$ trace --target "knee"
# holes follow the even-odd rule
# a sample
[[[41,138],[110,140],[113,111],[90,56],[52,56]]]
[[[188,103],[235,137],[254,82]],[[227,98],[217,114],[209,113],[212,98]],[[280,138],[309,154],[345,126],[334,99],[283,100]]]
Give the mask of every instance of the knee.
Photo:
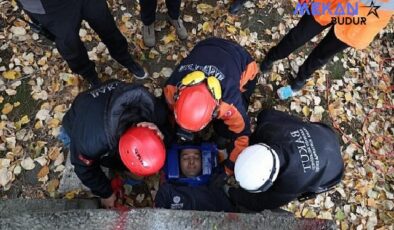
[[[84,52],[83,45],[78,34],[69,34],[61,37],[57,37],[55,41],[57,48],[59,52],[63,57],[65,60],[74,58],[80,54],[82,52]]]

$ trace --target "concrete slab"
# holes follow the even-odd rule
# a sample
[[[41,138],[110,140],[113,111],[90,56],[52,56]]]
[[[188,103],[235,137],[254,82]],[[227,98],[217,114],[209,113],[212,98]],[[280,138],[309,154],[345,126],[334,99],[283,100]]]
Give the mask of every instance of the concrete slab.
[[[75,199],[71,200],[61,199],[47,199],[43,200],[23,199],[11,199],[9,200],[0,200],[0,218],[5,218],[17,216],[24,214],[33,214],[37,212],[56,212],[68,210],[81,209],[99,209],[99,199]]]
[[[297,219],[290,215],[265,211],[261,213],[253,214],[220,213],[216,212],[185,211],[157,209],[137,209],[124,212],[120,211],[106,210],[100,209],[98,210],[73,210],[60,212],[44,213],[37,213],[18,215],[8,218],[0,218],[0,225],[2,229],[27,229],[31,230],[38,229],[117,229],[169,229],[173,230],[198,229],[240,229],[245,230],[266,229],[270,230],[297,229],[337,229],[334,221],[327,220],[305,219]]]

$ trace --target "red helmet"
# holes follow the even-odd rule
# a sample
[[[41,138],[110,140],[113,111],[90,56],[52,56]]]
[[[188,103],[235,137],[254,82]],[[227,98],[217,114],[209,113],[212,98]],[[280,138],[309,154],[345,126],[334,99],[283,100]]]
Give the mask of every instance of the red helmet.
[[[178,99],[175,101],[174,111],[176,122],[184,129],[195,132],[202,130],[212,119],[215,110],[217,105],[217,102],[212,95],[205,84],[197,84],[199,85],[189,86],[184,88],[179,91]]]
[[[147,176],[153,174],[157,172],[163,167],[165,159],[165,149],[164,144],[160,137],[156,133],[156,132],[148,128],[144,127],[130,127],[121,137],[119,143],[119,150],[120,156],[122,161],[129,170],[134,174],[141,176]]]

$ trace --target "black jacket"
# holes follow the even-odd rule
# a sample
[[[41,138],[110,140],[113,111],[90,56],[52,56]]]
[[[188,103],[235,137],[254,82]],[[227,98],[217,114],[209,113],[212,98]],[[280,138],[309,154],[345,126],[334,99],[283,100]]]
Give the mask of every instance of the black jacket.
[[[101,197],[105,198],[109,197],[112,193],[110,182],[101,170],[100,165],[115,168],[121,167],[126,168],[121,163],[118,148],[119,139],[122,133],[132,125],[143,121],[154,122],[166,136],[166,128],[167,112],[164,104],[148,92],[148,90],[142,86],[125,83],[117,80],[107,82],[98,88],[84,92],[77,96],[70,109],[63,118],[63,126],[70,137],[71,141],[70,147],[71,155],[71,162],[75,167],[75,172],[84,184],[91,189],[93,193]]]
[[[235,208],[230,201],[224,192],[224,191],[219,188],[212,188],[207,185],[195,186],[181,185],[169,183],[165,183],[160,186],[155,198],[155,207],[160,208],[173,209],[186,210],[209,211],[213,211],[236,212]]]
[[[258,211],[277,208],[297,198],[302,194],[308,192],[315,192],[333,186],[341,181],[344,170],[344,165],[340,150],[340,146],[338,138],[334,131],[324,124],[320,123],[306,123],[295,117],[279,111],[271,110],[264,110],[258,116],[256,131],[251,135],[251,144],[264,143],[272,147],[277,152],[280,162],[280,168],[278,176],[274,182],[272,187],[265,192],[259,193],[250,193],[242,189],[230,189],[229,193],[232,200],[238,204],[252,210]]]

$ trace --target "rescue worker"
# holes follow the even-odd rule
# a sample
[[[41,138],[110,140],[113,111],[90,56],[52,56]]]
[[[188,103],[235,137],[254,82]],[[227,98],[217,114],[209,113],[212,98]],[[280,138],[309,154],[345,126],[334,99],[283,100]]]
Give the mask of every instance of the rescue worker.
[[[141,16],[141,20],[143,24],[142,32],[144,44],[149,47],[155,46],[156,41],[154,24],[156,17],[157,0],[140,0]],[[181,0],[166,0],[165,2],[167,7],[168,13],[168,20],[172,26],[174,26],[179,39],[183,40],[188,37],[187,31],[180,16],[180,10]]]
[[[82,20],[88,21],[89,25],[99,36],[101,40],[107,47],[111,56],[118,62],[129,70],[136,78],[141,79],[147,77],[147,75],[142,67],[134,61],[128,50],[128,44],[126,39],[118,29],[105,0],[69,0],[65,1],[59,0],[18,0],[24,10],[34,22],[37,22],[55,36],[55,40],[56,46],[60,54],[65,60],[73,72],[80,75],[93,86],[99,85],[100,81],[96,72],[94,63],[89,58],[85,47],[80,38],[79,33]]]
[[[231,144],[229,158],[225,163],[226,173],[231,176],[234,163],[242,149],[248,146],[250,132],[250,123],[247,111],[250,97],[254,89],[257,80],[256,76],[258,69],[256,63],[245,49],[239,45],[231,41],[218,38],[209,38],[198,43],[186,58],[177,66],[165,85],[164,90],[164,94],[170,109],[174,111],[175,122],[181,127],[181,132],[177,133],[186,139],[191,139],[192,133],[200,131],[209,124],[211,120],[214,120],[213,124],[216,134],[231,140]]]
[[[389,22],[394,12],[394,5],[392,1],[380,1],[375,3],[379,5],[378,10],[374,9],[378,6],[371,6],[371,0],[363,0],[359,2],[357,0],[338,0],[334,1],[328,0],[317,0],[311,4],[320,4],[320,11],[314,15],[305,14],[300,20],[298,24],[285,35],[278,45],[270,49],[260,66],[261,72],[266,72],[271,70],[273,62],[286,57],[301,46],[326,29],[331,28],[325,37],[312,51],[308,57],[300,67],[295,78],[291,78],[288,86],[282,87],[278,90],[278,94],[281,99],[286,99],[292,96],[298,91],[302,89],[308,79],[314,71],[320,68],[328,62],[333,56],[349,47],[357,49],[364,49],[372,42],[374,38]],[[358,15],[350,16],[346,14],[335,17],[327,12],[336,12],[336,8],[340,3],[342,7],[346,8],[346,4],[350,4],[354,6],[358,2]],[[347,17],[354,18],[354,22],[350,24],[342,23]],[[323,4],[329,5],[330,9],[323,14],[321,8]],[[341,23],[333,24],[333,16],[336,21]],[[312,14],[314,10],[309,8],[309,13]],[[365,16],[365,22],[361,23],[364,19],[360,18]]]
[[[243,150],[235,164],[235,177],[241,188],[230,188],[228,192],[231,199],[235,204],[254,211],[261,211],[265,209],[276,209],[298,198],[304,200],[318,193],[324,192],[341,181],[344,171],[344,163],[341,156],[339,140],[335,132],[323,123],[310,123],[304,122],[298,118],[280,111],[270,110],[264,110],[258,114],[256,131],[251,135],[251,145]]]
[[[106,82],[98,88],[84,92],[77,96],[70,109],[63,118],[63,127],[71,140],[70,146],[71,162],[74,166],[77,175],[85,186],[91,189],[92,193],[100,197],[104,207],[109,208],[113,207],[116,199],[116,194],[112,191],[110,181],[101,170],[100,165],[117,170],[128,169],[133,175],[144,176],[158,172],[164,164],[165,158],[165,147],[163,141],[163,135],[160,130],[168,131],[166,124],[166,105],[150,94],[144,86],[129,84],[116,80]]]
[[[203,185],[192,186],[187,184],[166,182],[161,184],[155,198],[155,207],[159,208],[187,210],[208,211],[215,211],[234,212],[236,210],[222,189],[213,186]],[[198,176],[200,174],[202,167],[201,153],[199,149],[188,148],[182,150],[180,153],[180,169],[181,173],[184,177],[191,178]]]

